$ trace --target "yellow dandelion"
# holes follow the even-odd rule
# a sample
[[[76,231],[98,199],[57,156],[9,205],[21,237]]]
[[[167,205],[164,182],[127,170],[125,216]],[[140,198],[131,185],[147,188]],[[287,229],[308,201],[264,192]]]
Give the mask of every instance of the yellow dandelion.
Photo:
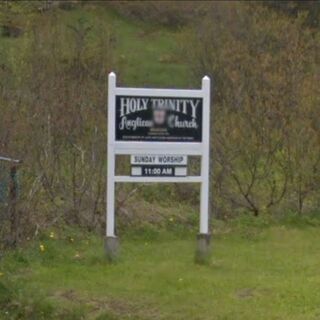
[[[50,233],[49,237],[52,238],[54,238],[55,237],[54,232],[50,232]]]
[[[4,273],[2,272],[0,272],[0,277],[4,276]]]
[[[39,247],[41,252],[44,252],[45,250],[45,246],[42,244],[41,243]]]

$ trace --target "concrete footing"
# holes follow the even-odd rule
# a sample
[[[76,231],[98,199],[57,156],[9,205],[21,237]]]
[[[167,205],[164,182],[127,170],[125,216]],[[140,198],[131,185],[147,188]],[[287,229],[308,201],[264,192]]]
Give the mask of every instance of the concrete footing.
[[[104,242],[105,240],[105,251],[107,259],[111,262],[113,262],[117,260],[119,255],[120,246],[118,237],[110,237],[106,236]]]
[[[198,264],[206,264],[210,261],[211,251],[210,245],[211,235],[209,234],[198,234],[197,237],[197,245],[195,255],[195,262]]]

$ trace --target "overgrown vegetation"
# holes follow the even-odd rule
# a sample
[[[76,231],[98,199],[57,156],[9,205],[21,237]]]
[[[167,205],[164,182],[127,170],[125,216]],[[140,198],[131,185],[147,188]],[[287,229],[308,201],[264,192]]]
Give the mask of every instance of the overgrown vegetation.
[[[186,35],[190,62],[194,69],[194,74],[198,77],[208,72],[214,80],[214,109],[212,149],[212,155],[215,161],[212,182],[216,210],[222,215],[244,208],[257,215],[265,211],[294,210],[300,213],[316,210],[319,205],[320,169],[320,129],[317,120],[320,116],[319,97],[319,32],[304,27],[306,17],[303,13],[294,19],[273,12],[259,5],[246,5],[242,3],[219,3],[209,10],[206,19],[193,28],[189,28]]]
[[[99,320],[152,319],[251,320],[261,319],[308,320],[319,318],[319,215],[320,191],[319,14],[319,3],[312,1],[227,2],[187,1],[1,1],[0,9],[0,155],[24,160],[22,164],[0,163],[0,319],[94,319]],[[121,257],[117,264],[108,264],[104,256],[101,235],[105,226],[105,195],[107,111],[107,73],[116,70],[119,84],[126,86],[172,87],[199,87],[201,77],[207,73],[213,80],[211,208],[215,218],[212,222],[214,256],[207,266],[193,265],[194,237],[198,228],[199,189],[193,185],[117,185],[117,230],[121,235]],[[118,173],[128,173],[128,157],[118,157],[117,168]],[[198,172],[198,159],[190,158],[191,172]],[[18,246],[13,251],[3,249]]]
[[[198,87],[202,75],[207,74],[213,78],[212,159],[212,212],[223,219],[245,213],[257,216],[263,214],[282,214],[287,211],[309,214],[315,212],[320,204],[319,191],[320,135],[318,122],[319,112],[319,30],[315,24],[310,24],[310,11],[306,12],[297,5],[295,14],[281,10],[274,4],[219,2],[141,2],[74,2],[67,6],[59,2],[32,1],[23,3],[8,1],[1,3],[0,23],[4,29],[0,41],[0,107],[2,116],[0,120],[0,153],[23,159],[24,163],[19,169],[20,199],[17,205],[18,239],[24,239],[58,223],[70,223],[99,231],[104,229],[105,194],[107,73],[111,70],[118,71],[120,84],[134,86]],[[183,201],[194,213],[198,204],[198,188],[194,186],[169,186],[139,187],[118,186],[118,223],[131,223],[137,208],[149,208],[146,213],[157,212],[157,199],[165,199],[169,208]],[[118,171],[128,171],[128,159],[118,159]],[[10,227],[10,220],[0,226],[3,239]],[[22,29],[18,35],[6,31],[12,27]],[[137,201],[142,194],[148,203],[139,205]],[[9,208],[1,210],[4,218]]]

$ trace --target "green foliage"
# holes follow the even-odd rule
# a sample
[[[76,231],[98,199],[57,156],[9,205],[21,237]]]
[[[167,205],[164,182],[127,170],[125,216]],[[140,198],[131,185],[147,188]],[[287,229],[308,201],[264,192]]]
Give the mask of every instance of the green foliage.
[[[178,28],[189,23],[196,18],[203,15],[205,12],[206,7],[204,1],[199,1],[195,2],[191,1],[184,1],[182,6],[181,1],[147,1],[149,2],[141,1],[115,1],[113,2],[106,2],[105,5],[116,10],[120,14],[134,21],[140,21],[147,22],[153,26],[159,25],[171,28]]]
[[[10,301],[11,293],[10,289],[5,286],[1,281],[0,284],[0,307],[2,304],[2,306]]]
[[[302,13],[306,13],[306,17],[305,24],[308,26],[320,28],[320,4],[316,1],[269,1],[264,3],[264,5],[268,6],[273,9],[286,14],[290,16],[295,17]]]
[[[103,233],[105,223],[106,121],[107,73],[112,70],[118,72],[118,84],[128,86],[178,87],[198,87],[200,78],[205,74],[212,76],[214,83],[214,108],[212,124],[212,211],[217,217],[225,219],[248,213],[264,216],[271,213],[280,216],[289,211],[305,214],[315,211],[319,202],[319,105],[318,66],[319,35],[317,30],[308,28],[305,13],[289,17],[276,12],[259,3],[223,2],[164,3],[156,2],[145,3],[139,2],[104,3],[92,2],[75,4],[72,10],[62,10],[54,4],[39,8],[40,2],[10,2],[1,6],[1,19],[12,20],[23,29],[23,34],[14,39],[0,37],[0,136],[1,152],[24,159],[24,163],[20,170],[22,187],[17,210],[18,222],[17,235],[23,240],[38,234],[54,225],[74,224]],[[117,190],[117,223],[119,232],[132,228],[134,234],[137,228],[155,238],[157,226],[183,234],[183,229],[192,230],[197,226],[199,188],[191,185],[121,186]],[[128,170],[128,159],[117,161],[118,170]],[[7,215],[5,228],[7,235],[11,223]],[[197,171],[198,164],[192,165],[192,170]]]
[[[104,312],[104,313],[100,315],[95,319],[98,320],[117,320],[117,317],[114,316]]]
[[[20,225],[28,226],[19,231],[27,237],[37,233],[51,224],[76,223],[99,231],[104,228],[104,207],[106,159],[105,155],[106,129],[107,73],[112,70],[119,71],[118,83],[126,79],[125,85],[142,86],[146,84],[157,86],[188,86],[187,66],[177,60],[176,33],[164,30],[150,32],[148,25],[130,23],[99,5],[89,4],[71,11],[62,11],[57,8],[40,13],[32,11],[32,19],[26,14],[25,34],[18,39],[10,40],[0,37],[0,88],[1,113],[5,116],[0,119],[0,143],[5,146],[4,153],[19,156],[25,161],[20,171],[22,191],[19,203],[21,214]],[[172,187],[163,188],[156,187],[142,189],[142,194],[151,202],[161,201],[170,197],[169,203],[176,201],[176,195]],[[119,192],[125,194],[131,189],[121,187]],[[16,6],[20,10],[24,7]]]

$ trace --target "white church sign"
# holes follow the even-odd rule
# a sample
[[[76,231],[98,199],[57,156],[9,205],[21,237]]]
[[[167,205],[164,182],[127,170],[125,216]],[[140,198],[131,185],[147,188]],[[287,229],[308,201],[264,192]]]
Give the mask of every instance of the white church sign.
[[[110,73],[108,88],[108,162],[107,185],[107,220],[106,235],[107,243],[116,239],[115,232],[115,183],[126,182],[147,182],[201,183],[200,208],[200,234],[209,235],[209,206],[208,202],[209,194],[209,162],[210,128],[210,80],[207,76],[202,79],[202,88],[189,90],[179,89],[161,89],[116,87],[116,73]],[[115,175],[115,159],[116,155],[131,155],[131,175]],[[201,170],[199,176],[187,176],[187,156],[201,156]]]

